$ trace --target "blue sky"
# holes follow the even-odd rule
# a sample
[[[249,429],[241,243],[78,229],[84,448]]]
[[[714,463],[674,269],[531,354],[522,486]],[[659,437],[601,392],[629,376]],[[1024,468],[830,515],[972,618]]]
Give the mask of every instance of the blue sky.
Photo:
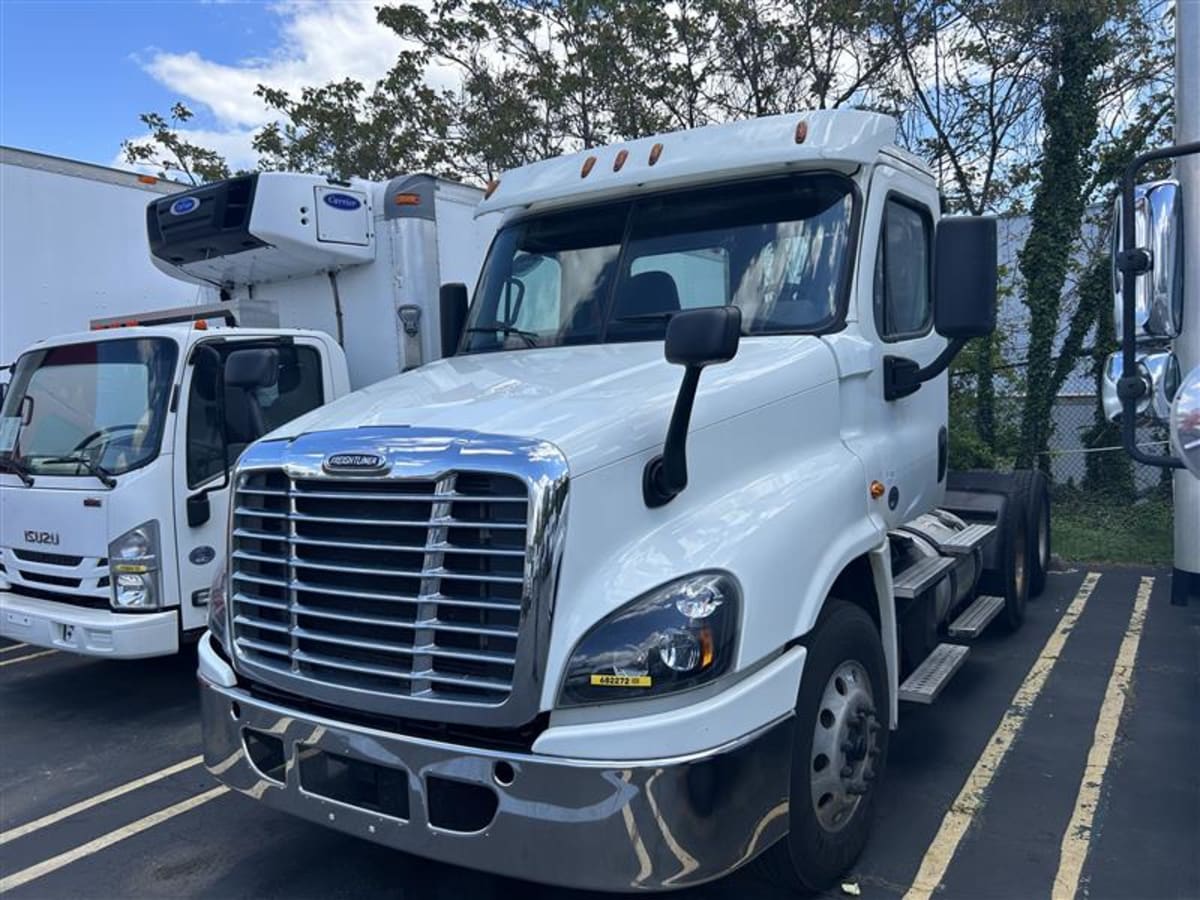
[[[249,139],[270,115],[252,95],[257,81],[293,89],[350,75],[369,81],[383,74],[399,46],[397,39],[374,23],[373,4],[319,0],[286,0],[272,3],[213,0],[0,0],[0,143],[107,165],[118,162],[121,140],[141,133],[138,113],[150,110],[166,112],[175,100],[182,99],[198,113],[191,124],[199,140],[226,153],[233,162],[250,163]]]

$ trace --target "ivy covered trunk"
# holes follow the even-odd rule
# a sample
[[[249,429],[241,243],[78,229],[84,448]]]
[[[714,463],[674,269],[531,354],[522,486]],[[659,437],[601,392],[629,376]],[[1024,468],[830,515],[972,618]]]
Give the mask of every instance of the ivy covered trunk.
[[[1057,388],[1055,384],[1055,341],[1060,319],[1061,299],[1083,218],[1090,168],[1088,154],[1098,129],[1098,88],[1095,75],[1106,58],[1106,43],[1100,33],[1105,18],[1088,0],[1073,0],[1051,8],[1046,77],[1042,85],[1045,128],[1039,180],[1031,208],[1031,231],[1018,259],[1030,316],[1029,348],[1021,432],[1017,463],[1019,467],[1047,466],[1046,450],[1050,436],[1051,414]]]

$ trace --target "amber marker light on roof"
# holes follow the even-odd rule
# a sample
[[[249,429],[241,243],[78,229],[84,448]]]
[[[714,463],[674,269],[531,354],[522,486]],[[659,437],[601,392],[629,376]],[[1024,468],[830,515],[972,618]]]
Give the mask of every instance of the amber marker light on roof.
[[[795,143],[800,144],[804,143],[807,137],[808,131],[808,126],[806,120],[800,120],[797,124],[795,130]]]
[[[149,175],[139,175],[137,179],[140,183],[151,185],[155,184],[159,181],[156,177]]]
[[[395,205],[402,206],[418,206],[421,202],[421,198],[419,194],[413,193],[398,193],[394,198]]]
[[[596,161],[596,157],[592,155],[586,158],[582,166],[581,173],[581,178],[587,177],[595,165]]]
[[[500,185],[500,181],[494,179],[489,181],[486,187],[484,195],[485,200],[489,198],[493,195]]]
[[[624,165],[628,157],[628,151],[625,149],[621,149],[617,154],[614,160],[613,167],[613,172],[618,172]]]
[[[652,166],[656,164],[662,154],[663,146],[661,143],[655,143],[651,149],[648,162]]]

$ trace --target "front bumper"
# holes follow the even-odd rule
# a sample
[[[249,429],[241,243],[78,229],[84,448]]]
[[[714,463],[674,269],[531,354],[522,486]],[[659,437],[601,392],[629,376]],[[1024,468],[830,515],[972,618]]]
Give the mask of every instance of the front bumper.
[[[616,891],[677,888],[708,881],[732,871],[783,836],[787,829],[793,723],[790,714],[734,742],[700,753],[665,759],[609,762],[480,749],[401,735],[323,718],[263,700],[237,686],[233,670],[213,651],[207,633],[200,643],[200,679],[205,766],[222,782],[275,808],[413,854],[506,876],[570,887]],[[348,794],[330,788],[329,771],[340,770],[360,791],[364,782],[393,785],[392,815],[344,799]],[[494,797],[485,820],[465,824],[456,805]],[[467,787],[467,795],[446,789],[447,784]],[[278,752],[263,754],[264,741]],[[262,768],[252,762],[249,741]]]
[[[177,610],[139,614],[124,614],[72,605],[0,590],[0,636],[29,644],[92,656],[130,659],[175,654],[180,646]]]

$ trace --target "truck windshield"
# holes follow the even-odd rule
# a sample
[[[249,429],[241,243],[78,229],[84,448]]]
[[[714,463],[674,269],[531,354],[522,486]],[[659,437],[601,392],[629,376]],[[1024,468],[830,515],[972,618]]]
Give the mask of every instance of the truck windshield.
[[[17,460],[29,473],[45,475],[84,475],[97,466],[105,473],[119,474],[149,463],[158,453],[178,354],[176,343],[164,338],[133,338],[89,342],[32,350],[18,358],[0,414],[0,455]]]
[[[851,240],[854,196],[850,180],[824,172],[674,192],[586,209],[529,216],[502,229],[494,240],[471,308],[461,349],[464,353],[562,345],[663,339],[669,315],[682,309],[733,304],[742,308],[744,334],[818,332],[836,323],[849,285],[848,248]]]

